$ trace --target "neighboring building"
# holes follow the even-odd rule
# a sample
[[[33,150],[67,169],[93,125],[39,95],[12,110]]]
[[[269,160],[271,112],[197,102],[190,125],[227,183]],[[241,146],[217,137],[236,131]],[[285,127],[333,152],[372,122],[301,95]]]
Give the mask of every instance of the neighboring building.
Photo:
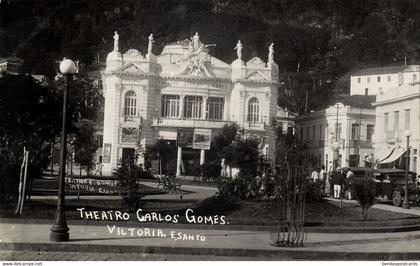
[[[295,122],[294,121],[297,116],[297,114],[288,110],[285,108],[278,106],[277,105],[276,119],[276,123],[281,127],[283,132],[287,132],[291,130],[294,132],[295,124]]]
[[[296,133],[300,141],[306,143],[308,147],[308,154],[309,158],[306,167],[314,167],[324,165],[329,169],[332,167],[333,157],[333,146],[334,142],[338,142],[340,147],[339,151],[338,166],[365,166],[366,159],[372,156],[373,152],[372,142],[375,129],[375,110],[369,102],[374,100],[368,96],[368,100],[351,106],[344,103],[338,103],[325,109],[298,116],[295,121],[296,125]],[[350,101],[355,100],[350,97]]]
[[[402,66],[381,67],[377,68],[369,68],[363,69],[351,75],[350,84],[350,95],[376,95],[389,89],[390,88],[394,88],[398,86],[403,84],[407,84],[418,81],[420,74],[419,69],[420,65],[410,65],[406,67]]]
[[[272,126],[277,110],[278,67],[273,60],[273,44],[269,48],[268,64],[256,57],[245,63],[242,59],[242,45],[239,41],[236,47],[237,58],[231,65],[209,55],[208,45],[201,44],[198,34],[188,40],[167,44],[160,55],[156,56],[152,53],[153,35],[149,36],[148,53],[144,56],[133,48],[122,54],[118,51],[119,37],[117,32],[114,36],[114,51],[107,55],[106,70],[102,73],[105,101],[103,152],[103,173],[110,174],[120,163],[133,159],[136,147],[153,144],[159,139],[163,139],[177,151],[176,161],[177,175],[186,174],[180,170],[188,168],[187,164],[201,165],[205,160],[205,151],[210,135],[214,136],[224,125],[235,122],[249,134],[261,137],[261,150],[270,160],[274,160],[275,148],[275,138]],[[199,150],[191,147],[197,148],[199,138],[203,141]],[[192,142],[188,136],[197,136]],[[142,163],[143,157],[138,162]]]
[[[24,60],[19,58],[15,56],[10,56],[6,58],[1,58],[0,56],[0,75],[4,72],[10,74],[14,74],[14,75],[23,73],[22,72],[22,66],[24,62]]]
[[[405,133],[408,129],[411,134],[410,139],[410,170],[418,173],[420,170],[420,160],[418,159],[420,150],[420,84],[418,80],[417,82],[406,84],[390,89],[382,93],[378,94],[374,106],[376,106],[376,121],[377,129],[375,133],[375,161],[379,164],[378,167],[392,167],[405,169],[405,155],[407,142]]]

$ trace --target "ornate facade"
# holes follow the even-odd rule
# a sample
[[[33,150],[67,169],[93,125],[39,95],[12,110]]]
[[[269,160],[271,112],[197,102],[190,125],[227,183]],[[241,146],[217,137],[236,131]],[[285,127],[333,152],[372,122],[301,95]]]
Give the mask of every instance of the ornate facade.
[[[175,142],[180,130],[206,129],[213,137],[226,124],[235,122],[249,134],[259,136],[261,140],[260,150],[272,161],[275,156],[275,138],[272,126],[277,109],[278,67],[273,58],[273,43],[268,49],[268,63],[257,57],[255,57],[245,63],[242,59],[242,45],[239,41],[236,47],[237,59],[229,64],[210,55],[208,45],[202,44],[197,33],[190,39],[166,45],[160,55],[153,55],[153,35],[149,35],[149,42],[147,54],[143,56],[137,49],[131,49],[123,54],[119,51],[119,35],[114,33],[114,50],[107,55],[106,68],[102,73],[105,100],[103,154],[103,172],[108,175],[124,160],[133,156],[135,148],[139,145],[143,147],[154,143],[160,138],[172,143],[177,151],[176,166],[178,175],[182,175],[187,160],[199,159],[201,165],[205,160],[205,150],[189,149],[183,147]]]

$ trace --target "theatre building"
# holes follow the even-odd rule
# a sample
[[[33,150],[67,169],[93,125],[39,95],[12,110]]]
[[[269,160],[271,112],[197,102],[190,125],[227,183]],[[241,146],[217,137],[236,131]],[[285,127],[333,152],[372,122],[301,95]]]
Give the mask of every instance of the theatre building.
[[[275,151],[275,138],[272,126],[277,109],[278,67],[273,59],[273,44],[267,47],[268,63],[256,56],[247,62],[242,61],[242,45],[239,41],[236,47],[232,47],[232,53],[237,53],[237,59],[230,64],[209,55],[209,45],[202,44],[197,32],[193,38],[165,45],[160,55],[153,55],[153,35],[149,36],[148,52],[143,56],[137,49],[130,49],[122,54],[119,50],[119,35],[114,33],[114,50],[107,55],[106,68],[102,73],[105,100],[103,150],[103,174],[109,174],[123,162],[134,160],[136,148],[152,144],[161,139],[174,148],[177,175],[188,175],[187,165],[205,163],[207,150],[211,149],[210,141],[221,129],[224,125],[235,122],[245,130],[247,136],[259,137],[261,153],[274,163]],[[137,162],[142,164],[144,159],[140,157]]]

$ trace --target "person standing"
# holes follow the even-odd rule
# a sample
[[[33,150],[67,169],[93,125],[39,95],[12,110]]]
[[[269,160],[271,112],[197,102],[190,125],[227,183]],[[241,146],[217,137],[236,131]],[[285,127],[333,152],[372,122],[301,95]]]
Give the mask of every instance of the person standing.
[[[321,167],[320,176],[322,184],[322,190],[327,196],[329,193],[329,185],[328,174],[325,170],[325,165],[322,165]]]
[[[318,167],[316,168],[315,168],[311,175],[311,181],[315,183],[321,179],[320,175],[320,171]]]

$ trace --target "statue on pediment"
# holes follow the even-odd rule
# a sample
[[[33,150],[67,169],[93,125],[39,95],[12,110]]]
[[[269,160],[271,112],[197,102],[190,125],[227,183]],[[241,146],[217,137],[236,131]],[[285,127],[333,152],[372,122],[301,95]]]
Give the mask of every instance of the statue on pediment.
[[[119,36],[116,30],[114,33],[113,39],[114,37],[114,47],[113,51],[116,52],[120,51],[119,50]]]
[[[153,34],[150,34],[148,38],[149,42],[148,43],[148,53],[146,54],[150,54],[148,55],[152,54],[152,50],[154,41]]]
[[[237,56],[238,60],[242,60],[242,51],[243,47],[240,40],[239,40],[235,48],[234,48],[237,52]]]
[[[130,49],[123,55],[132,56],[141,56],[141,53],[136,49]]]
[[[274,43],[271,43],[269,47],[268,61],[269,63],[273,63],[274,61]]]

